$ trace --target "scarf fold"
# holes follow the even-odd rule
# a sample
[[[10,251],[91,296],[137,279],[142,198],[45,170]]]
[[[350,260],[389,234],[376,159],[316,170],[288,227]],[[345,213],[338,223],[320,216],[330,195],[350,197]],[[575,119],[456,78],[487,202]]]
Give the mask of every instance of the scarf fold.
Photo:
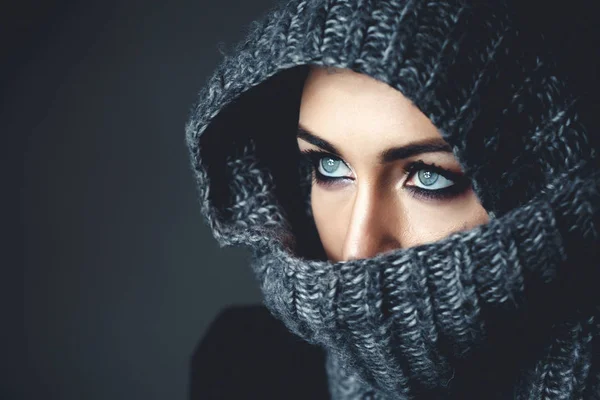
[[[352,398],[357,393],[376,393],[383,398],[449,398],[449,393],[459,397],[476,393],[493,398],[495,389],[499,398],[580,398],[588,382],[595,379],[589,374],[593,355],[592,339],[598,335],[597,254],[600,199],[600,173],[581,166],[548,185],[548,190],[525,205],[470,231],[456,233],[438,242],[384,253],[373,258],[334,263],[326,261],[304,260],[292,256],[283,243],[257,239],[252,265],[261,283],[267,307],[294,333],[329,350],[328,367],[334,398]],[[600,345],[596,339],[595,352]]]
[[[203,216],[220,246],[243,246],[251,249],[251,265],[260,283],[266,307],[296,335],[326,350],[330,392],[333,399],[600,399],[600,297],[597,291],[600,274],[598,262],[600,189],[598,149],[580,116],[580,106],[556,72],[552,58],[516,25],[506,2],[378,0],[293,0],[280,4],[252,26],[246,38],[227,55],[203,87],[186,128],[186,138]],[[326,261],[311,213],[309,172],[300,161],[295,137],[301,89],[309,64],[349,69],[370,76],[404,93],[434,124],[450,146],[490,219],[489,223],[451,235],[437,242],[381,253],[372,258],[339,262]]]

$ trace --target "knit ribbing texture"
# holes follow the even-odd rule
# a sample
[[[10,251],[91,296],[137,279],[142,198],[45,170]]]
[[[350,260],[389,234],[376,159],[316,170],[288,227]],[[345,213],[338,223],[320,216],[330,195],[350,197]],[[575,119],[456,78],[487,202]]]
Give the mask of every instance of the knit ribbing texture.
[[[332,399],[600,399],[600,298],[597,294],[600,191],[597,153],[578,114],[578,102],[555,72],[553,61],[535,35],[527,36],[515,25],[510,7],[503,2],[392,0],[294,0],[281,3],[249,27],[248,35],[222,61],[201,90],[185,132],[198,189],[201,212],[221,246],[246,246],[252,250],[251,265],[263,292],[266,307],[296,335],[327,350],[327,370]],[[387,252],[368,259],[333,262],[324,259],[310,210],[310,178],[294,147],[299,93],[310,64],[350,69],[370,76],[405,94],[433,123],[452,148],[491,222],[428,244]]]

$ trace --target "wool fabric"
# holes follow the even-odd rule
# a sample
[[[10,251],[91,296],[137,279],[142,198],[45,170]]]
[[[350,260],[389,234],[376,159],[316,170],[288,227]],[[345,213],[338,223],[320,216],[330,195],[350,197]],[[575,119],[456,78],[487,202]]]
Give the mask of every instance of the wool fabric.
[[[203,216],[220,246],[244,246],[251,250],[251,263],[270,312],[298,336],[326,350],[330,393],[332,399],[600,399],[600,297],[597,293],[600,190],[596,141],[580,117],[580,103],[559,75],[541,36],[521,30],[507,2],[391,0],[293,0],[280,3],[250,26],[246,38],[229,51],[204,86],[186,127],[186,138]],[[310,174],[299,156],[296,140],[300,93],[310,65],[344,68],[365,74],[401,92],[430,119],[450,146],[490,219],[489,223],[453,234],[437,242],[390,251],[370,258],[336,262],[325,259],[310,208]]]

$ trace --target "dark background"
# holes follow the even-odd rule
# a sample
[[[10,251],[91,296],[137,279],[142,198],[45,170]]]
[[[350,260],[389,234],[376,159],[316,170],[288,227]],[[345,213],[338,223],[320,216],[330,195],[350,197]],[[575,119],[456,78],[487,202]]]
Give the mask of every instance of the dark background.
[[[186,398],[190,358],[197,343],[218,311],[228,304],[260,302],[260,297],[242,251],[219,249],[202,221],[184,139],[184,126],[197,93],[221,57],[219,42],[229,45],[242,38],[246,25],[274,3],[269,1],[140,1],[65,2],[59,3],[27,1],[7,14],[1,13],[6,33],[1,36],[3,57],[1,126],[2,140],[10,140],[11,148],[2,146],[6,157],[20,157],[2,169],[8,175],[19,175],[15,191],[2,190],[4,196],[20,195],[21,214],[15,217],[24,237],[24,287],[14,267],[4,264],[16,283],[7,285],[6,308],[17,319],[21,318],[14,308],[20,286],[24,288],[24,350],[15,347],[16,340],[6,340],[8,356],[0,355],[6,366],[1,378],[0,399],[182,399]],[[19,213],[4,207],[11,219]]]
[[[187,395],[190,358],[198,342],[218,311],[227,305],[260,302],[259,293],[241,250],[219,250],[199,214],[196,192],[184,142],[184,126],[199,90],[220,59],[219,42],[228,48],[243,37],[249,23],[275,4],[276,0],[156,1],[45,2],[29,0],[0,8],[0,128],[2,143],[1,193],[3,214],[1,295],[2,313],[0,399],[184,399]],[[594,100],[597,90],[598,40],[592,2],[559,2],[560,7],[538,2],[521,2],[524,22],[534,29],[545,29],[561,55],[562,65],[576,90]]]

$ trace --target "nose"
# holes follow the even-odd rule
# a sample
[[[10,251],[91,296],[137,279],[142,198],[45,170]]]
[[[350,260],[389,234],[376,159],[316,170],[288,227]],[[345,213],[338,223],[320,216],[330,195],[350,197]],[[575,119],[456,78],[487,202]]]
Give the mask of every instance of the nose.
[[[393,200],[373,187],[363,186],[356,191],[351,211],[348,216],[347,229],[342,251],[342,260],[348,260],[373,257],[378,254],[401,247],[398,234],[399,214],[398,206],[394,204]]]

